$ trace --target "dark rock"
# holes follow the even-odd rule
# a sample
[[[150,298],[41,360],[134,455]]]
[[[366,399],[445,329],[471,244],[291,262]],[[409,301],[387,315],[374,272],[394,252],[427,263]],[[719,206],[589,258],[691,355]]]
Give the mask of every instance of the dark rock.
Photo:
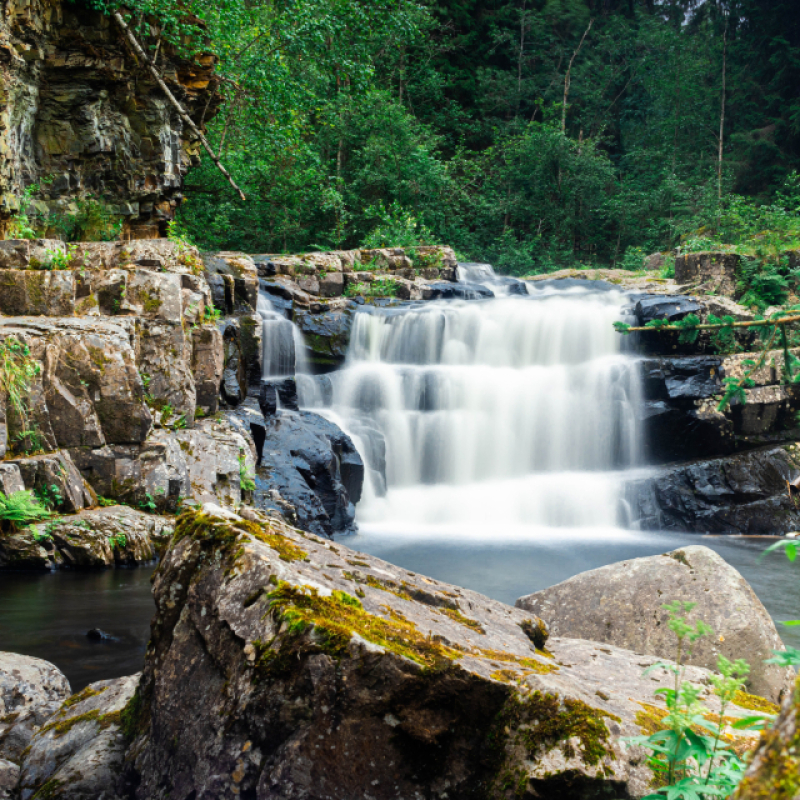
[[[770,615],[741,574],[713,551],[704,546],[692,546],[660,555],[623,561],[579,574],[563,582],[517,600],[516,606],[531,612],[544,620],[553,636],[584,639],[611,644],[638,653],[668,658],[675,655],[676,637],[668,625],[668,612],[663,608],[665,600],[695,603],[695,607],[687,617],[691,625],[698,619],[710,626],[713,633],[698,640],[686,654],[686,663],[716,671],[719,654],[733,661],[745,654],[752,668],[746,683],[747,691],[778,703],[793,684],[793,670],[764,663],[776,651],[784,648]]]
[[[102,641],[115,642],[119,641],[119,638],[107,633],[100,629],[90,629],[86,635],[90,640],[97,641]]]
[[[242,351],[240,330],[238,320],[228,320],[224,323],[223,332],[223,340],[224,356],[222,378],[220,390],[223,398],[228,405],[236,407],[246,397],[249,385],[246,361]]]
[[[262,382],[258,400],[260,409],[262,414],[265,419],[275,415],[278,407],[278,396],[277,389],[273,382]]]
[[[651,296],[643,298],[636,303],[635,312],[639,326],[643,326],[654,320],[666,320],[670,322],[675,322],[680,320],[691,313],[697,314],[702,311],[702,307],[694,298],[678,295],[670,296]]]
[[[262,461],[262,468],[267,474],[264,482],[269,489],[276,489],[283,498],[296,508],[299,526],[322,536],[354,531],[355,503],[360,499],[364,472],[364,465],[350,438],[332,423],[313,413],[280,410],[266,419]],[[259,505],[259,491],[254,504]]]
[[[310,359],[316,366],[338,366],[343,362],[348,348],[354,313],[358,306],[355,302],[349,300],[345,306],[318,314],[302,311],[295,313],[294,321],[303,336],[309,352]]]
[[[422,290],[422,300],[449,300],[453,299],[472,300],[491,298],[495,296],[491,289],[481,284],[473,283],[453,283],[442,281],[425,285]]]
[[[779,447],[709,460],[691,462],[661,469],[655,476],[631,482],[627,487],[626,494],[631,513],[631,525],[690,532],[757,534],[782,534],[800,529],[800,512],[789,496],[786,483],[798,475],[800,461],[794,449]]]

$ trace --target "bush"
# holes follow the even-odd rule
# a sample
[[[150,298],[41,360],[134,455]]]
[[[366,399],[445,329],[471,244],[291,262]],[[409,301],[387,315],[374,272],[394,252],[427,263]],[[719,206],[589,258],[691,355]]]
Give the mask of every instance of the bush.
[[[49,518],[52,514],[29,490],[15,492],[10,495],[0,494],[0,521],[5,526],[15,530],[33,523]]]

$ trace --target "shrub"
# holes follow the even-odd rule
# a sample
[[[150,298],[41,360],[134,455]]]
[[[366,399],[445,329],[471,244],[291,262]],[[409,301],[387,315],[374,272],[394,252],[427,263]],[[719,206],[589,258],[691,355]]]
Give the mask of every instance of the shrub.
[[[0,493],[0,522],[14,530],[48,518],[52,516],[51,512],[35,497],[31,491],[23,490],[7,495]]]

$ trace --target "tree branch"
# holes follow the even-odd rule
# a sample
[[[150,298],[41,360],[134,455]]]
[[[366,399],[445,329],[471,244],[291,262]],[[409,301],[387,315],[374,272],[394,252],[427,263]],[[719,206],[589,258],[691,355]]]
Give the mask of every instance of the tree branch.
[[[134,51],[144,62],[160,87],[183,120],[200,140],[204,148],[221,173],[225,176],[230,184],[238,193],[242,201],[246,201],[246,196],[238,186],[213,151],[206,138],[173,94],[166,84],[155,66],[136,38],[119,11],[113,11],[112,15],[130,43]]]

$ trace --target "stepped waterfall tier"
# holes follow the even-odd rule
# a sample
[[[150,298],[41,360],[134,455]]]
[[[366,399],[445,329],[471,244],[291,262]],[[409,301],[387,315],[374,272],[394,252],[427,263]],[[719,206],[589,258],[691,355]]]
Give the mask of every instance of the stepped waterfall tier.
[[[620,472],[639,465],[640,434],[635,407],[640,401],[640,372],[635,358],[620,351],[620,338],[612,329],[626,300],[620,292],[538,291],[525,296],[502,296],[479,302],[453,301],[403,309],[364,309],[355,316],[345,368],[331,376],[332,391],[328,412],[352,435],[367,462],[369,478],[359,514],[362,521],[431,524],[492,522],[544,526],[613,526],[625,521]]]

